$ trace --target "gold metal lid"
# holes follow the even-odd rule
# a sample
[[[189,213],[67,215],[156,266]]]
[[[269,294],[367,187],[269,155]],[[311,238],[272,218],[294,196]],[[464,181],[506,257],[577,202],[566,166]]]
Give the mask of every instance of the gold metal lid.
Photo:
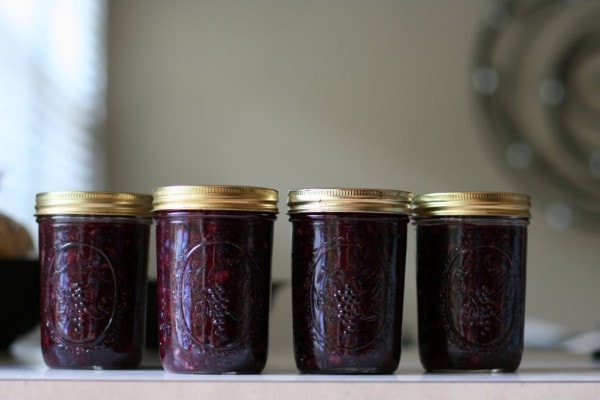
[[[406,214],[410,214],[410,204],[412,197],[412,193],[404,191],[385,189],[349,188],[307,188],[290,191],[288,194],[288,200],[289,214],[301,213],[338,212],[395,213]]]
[[[109,215],[124,216],[151,217],[152,196],[143,194],[95,191],[74,191],[70,192],[52,192],[40,193],[36,195],[36,216],[51,215]]]
[[[245,186],[204,185],[206,186],[171,186],[154,188],[154,196],[153,211],[174,210],[217,210],[240,211],[249,211],[278,213],[278,192],[273,189]]]
[[[413,214],[416,218],[427,216],[455,216],[464,215],[526,217],[530,217],[530,213],[531,199],[529,195],[517,193],[501,192],[449,192],[445,193],[433,193],[418,195],[413,199]]]

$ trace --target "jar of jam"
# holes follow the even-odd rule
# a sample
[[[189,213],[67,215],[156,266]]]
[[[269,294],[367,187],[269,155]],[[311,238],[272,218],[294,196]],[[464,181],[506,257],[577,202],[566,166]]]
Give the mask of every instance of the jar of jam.
[[[294,349],[297,368],[303,373],[367,373],[376,374],[393,373],[398,367],[400,356],[407,224],[409,220],[411,194],[403,191],[374,189],[331,188],[327,189],[302,189],[289,192],[289,213],[293,228],[292,237],[292,292]]]
[[[107,192],[49,192],[36,195],[36,213],[39,229],[39,246],[41,269],[41,347],[45,363],[52,368],[96,368],[100,369],[137,368],[141,362],[144,344],[147,268],[152,199],[150,195]]]
[[[169,372],[182,373],[260,373],[266,364],[268,335],[273,227],[277,212],[278,192],[271,189],[241,186],[168,186],[154,189],[154,211],[157,227],[156,236],[157,244],[159,331],[159,351],[163,367]]]
[[[429,371],[515,371],[520,363],[523,349],[527,232],[529,219],[530,197],[523,194],[488,192],[458,192],[454,193],[435,193],[416,196],[413,203],[413,216],[417,234],[416,251],[417,255],[418,330],[420,359],[424,368]]]

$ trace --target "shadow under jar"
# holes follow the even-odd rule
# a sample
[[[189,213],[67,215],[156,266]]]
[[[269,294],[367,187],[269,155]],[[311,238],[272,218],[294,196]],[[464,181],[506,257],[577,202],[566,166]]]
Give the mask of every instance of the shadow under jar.
[[[39,244],[41,275],[41,336],[43,357],[46,364],[53,368],[85,368],[106,369],[137,368],[141,362],[144,344],[147,268],[152,196],[140,194],[104,192],[50,192],[38,194],[36,198],[36,214],[39,227]]]
[[[331,188],[327,189],[300,189],[289,193],[289,213],[293,228],[292,241],[292,278],[293,332],[296,366],[302,373],[356,374],[361,373],[379,374],[392,373],[397,369],[400,358],[407,225],[409,220],[411,194],[404,191],[372,189]]]
[[[267,357],[269,305],[270,301],[273,225],[276,218],[278,197],[277,190],[240,186],[171,186],[154,189],[154,212],[156,223],[158,299],[159,351],[163,367],[169,372],[182,373],[259,373],[264,369]]]
[[[491,192],[456,192],[452,193],[433,193],[416,196],[413,203],[413,217],[416,228],[418,320],[419,352],[422,365],[428,371],[515,371],[520,363],[523,350],[523,333],[524,329],[527,229],[529,222],[530,197],[523,194]]]

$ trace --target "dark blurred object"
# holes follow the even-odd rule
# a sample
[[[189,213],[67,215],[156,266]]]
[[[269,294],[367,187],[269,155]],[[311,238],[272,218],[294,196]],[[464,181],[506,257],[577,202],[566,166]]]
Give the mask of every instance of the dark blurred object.
[[[29,332],[39,324],[39,303],[40,293],[39,262],[35,260],[13,259],[0,259],[0,302],[4,308],[0,333],[0,350],[6,350],[15,339]]]
[[[146,339],[145,343],[147,348],[151,348],[153,349],[158,348],[158,314],[157,285],[157,281],[148,281],[146,316]]]
[[[595,351],[594,351],[592,355],[593,360],[596,362],[600,362],[600,349]]]
[[[146,334],[146,347],[149,348],[154,349],[158,348],[158,311],[157,288],[157,282],[152,280],[148,282],[147,305]],[[279,291],[279,289],[286,285],[284,281],[272,281],[272,288],[271,303],[273,303]]]
[[[530,193],[536,194],[535,205],[544,205],[547,223],[558,230],[580,225],[596,231],[600,218],[600,92],[600,0],[491,0],[484,11],[482,27],[477,38],[471,82],[483,120],[486,136],[492,145],[493,152],[519,184]]]

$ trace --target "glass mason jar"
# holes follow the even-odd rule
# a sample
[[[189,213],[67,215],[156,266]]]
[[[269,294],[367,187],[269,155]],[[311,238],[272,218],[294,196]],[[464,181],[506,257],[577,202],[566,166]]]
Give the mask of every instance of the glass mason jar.
[[[488,192],[458,192],[454,193],[435,193],[416,196],[413,203],[413,216],[417,234],[416,250],[417,254],[418,329],[420,360],[427,371],[467,371],[472,370],[515,371],[520,363],[523,349],[527,232],[529,220],[530,197],[523,194]]]
[[[159,329],[159,351],[163,367],[169,372],[184,373],[260,373],[266,364],[268,335],[273,227],[277,212],[278,192],[271,189],[241,186],[171,186],[154,189],[154,215],[156,222]]]
[[[407,226],[409,219],[411,194],[403,191],[373,189],[332,188],[328,189],[302,189],[289,192],[289,213],[293,228],[292,237],[292,292],[294,349],[297,368],[304,373],[393,373],[398,367],[400,356]]]
[[[41,268],[41,341],[44,361],[50,368],[136,368],[141,363],[144,345],[147,268],[152,196],[140,194],[105,192],[49,192],[36,195],[36,213],[39,229],[39,248]]]

